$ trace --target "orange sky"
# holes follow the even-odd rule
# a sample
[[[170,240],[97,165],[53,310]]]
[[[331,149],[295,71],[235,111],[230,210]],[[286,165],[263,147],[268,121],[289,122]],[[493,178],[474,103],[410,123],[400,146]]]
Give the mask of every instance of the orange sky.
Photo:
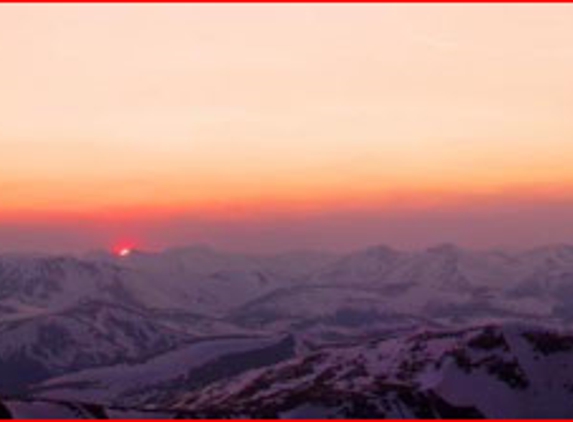
[[[216,216],[223,219],[313,216],[322,212],[363,210],[386,212],[463,207],[478,210],[483,201],[550,203],[573,200],[573,24],[573,5],[386,5],[191,5],[28,5],[0,5],[0,225],[38,221],[79,219],[109,221]]]

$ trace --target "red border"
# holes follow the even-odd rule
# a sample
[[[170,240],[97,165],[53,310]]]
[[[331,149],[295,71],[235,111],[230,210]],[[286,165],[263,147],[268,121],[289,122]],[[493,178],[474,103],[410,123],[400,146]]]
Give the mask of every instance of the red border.
[[[442,0],[440,1],[432,0],[355,0],[357,1],[348,0],[0,0],[0,4],[42,4],[46,3],[63,4],[103,3],[112,4],[139,3],[144,4],[148,3],[159,4],[178,4],[182,3],[197,4],[210,4],[214,3],[229,4],[239,3],[240,4],[257,4],[261,3],[272,4],[286,4],[290,3],[297,4],[374,4],[433,4],[478,4],[482,3],[489,4],[554,4],[573,3],[573,0]]]

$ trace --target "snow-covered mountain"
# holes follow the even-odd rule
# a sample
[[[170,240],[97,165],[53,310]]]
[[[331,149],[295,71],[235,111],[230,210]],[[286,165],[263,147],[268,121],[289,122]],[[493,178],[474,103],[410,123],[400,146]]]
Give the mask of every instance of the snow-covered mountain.
[[[307,282],[275,290],[248,303],[234,312],[233,316],[251,326],[284,326],[288,322],[291,327],[315,327],[320,324],[351,326],[354,332],[362,327],[372,331],[377,325],[381,329],[398,321],[410,320],[416,324],[423,320],[442,325],[483,323],[489,321],[535,321],[541,319],[559,324],[569,324],[571,317],[568,289],[573,288],[573,268],[568,247],[562,246],[512,254],[495,251],[468,251],[452,245],[441,245],[418,252],[402,252],[383,246],[370,248],[347,255],[313,273]],[[561,260],[554,259],[552,255],[561,255]]]
[[[247,329],[227,319],[228,311],[280,286],[296,284],[301,281],[300,273],[320,267],[331,259],[327,254],[287,254],[265,258],[220,253],[204,248],[189,248],[156,253],[135,252],[125,259],[106,254],[93,254],[87,257],[9,254],[0,256],[0,330],[3,340],[0,344],[0,391],[15,391],[48,378],[87,368],[94,368],[116,364],[140,362],[193,341],[221,336],[258,335],[257,330]]]
[[[295,316],[298,321],[333,316],[340,311],[380,312],[436,319],[447,313],[447,320],[477,318],[481,316],[531,318],[555,318],[567,322],[572,316],[567,311],[573,287],[573,247],[559,245],[540,248],[520,253],[506,253],[495,251],[470,251],[451,245],[441,245],[422,251],[406,252],[378,246],[341,256],[313,253],[296,253],[273,256],[255,256],[220,253],[204,247],[170,250],[160,253],[133,252],[130,256],[122,258],[104,254],[85,258],[38,256],[0,256],[0,321],[32,317],[64,310],[86,301],[100,301],[161,312],[181,312],[251,326],[262,319],[262,325],[290,319]]]
[[[190,341],[193,337],[184,331],[174,329],[147,314],[135,310],[107,303],[91,302],[84,302],[68,310],[26,319],[13,320],[0,324],[0,392],[15,392],[32,383],[54,376],[85,368],[112,364],[120,362],[134,362],[169,351]]]
[[[170,405],[183,394],[260,366],[272,366],[289,357],[303,358],[323,349],[384,338],[403,338],[415,332],[454,331],[490,324],[505,326],[540,324],[555,329],[573,329],[573,246],[551,245],[522,252],[474,251],[447,244],[418,251],[399,251],[386,246],[375,246],[343,255],[303,252],[264,256],[236,254],[200,247],[172,249],[161,252],[134,251],[125,258],[102,252],[79,257],[17,254],[0,254],[0,394],[34,394],[45,399],[98,401],[107,405]],[[163,373],[160,377],[145,377],[149,374]]]
[[[28,255],[0,255],[0,311],[3,321],[11,316],[16,318],[63,310],[82,301],[100,300],[152,309],[172,310],[177,309],[196,314],[224,315],[228,310],[275,289],[305,280],[308,274],[332,261],[332,255],[316,253],[293,253],[267,257],[219,253],[207,248],[193,248],[169,250],[161,253],[152,253],[133,251],[129,256],[120,258],[114,255],[105,253],[89,254],[85,257]]]

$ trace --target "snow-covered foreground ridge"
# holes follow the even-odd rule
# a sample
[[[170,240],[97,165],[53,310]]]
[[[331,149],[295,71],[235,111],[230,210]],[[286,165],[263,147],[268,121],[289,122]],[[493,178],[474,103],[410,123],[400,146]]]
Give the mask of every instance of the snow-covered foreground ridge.
[[[544,329],[522,326],[486,326],[452,331],[425,332],[383,340],[374,340],[358,345],[327,348],[275,366],[248,373],[234,380],[216,384],[200,391],[183,396],[174,407],[211,417],[248,417],[401,418],[469,417],[510,418],[538,418],[573,417],[573,336]]]
[[[178,396],[172,406],[129,408],[60,399],[1,400],[0,411],[4,417],[21,418],[39,417],[62,418],[66,417],[91,418],[116,417],[120,418],[169,417],[204,418],[494,418],[573,418],[573,335],[544,328],[520,325],[489,325],[455,330],[418,332],[386,339],[365,341],[359,344],[331,346],[263,368],[251,371]]]

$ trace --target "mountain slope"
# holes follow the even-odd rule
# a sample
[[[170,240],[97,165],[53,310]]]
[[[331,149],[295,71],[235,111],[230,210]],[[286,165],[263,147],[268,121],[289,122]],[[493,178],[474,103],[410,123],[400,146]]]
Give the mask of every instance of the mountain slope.
[[[0,323],[0,335],[2,339],[0,346],[0,391],[14,392],[32,383],[57,375],[84,368],[108,365],[119,362],[135,362],[165,352],[189,341],[194,337],[185,332],[175,330],[137,310],[101,302],[84,302],[77,306],[61,312],[28,319]]]
[[[294,356],[296,344],[291,336],[280,335],[266,338],[256,337],[244,337],[224,338],[196,341],[142,362],[131,364],[122,363],[102,368],[89,369],[54,378],[36,386],[30,393],[37,397],[102,403],[108,405],[139,407],[144,406],[161,407],[183,392],[201,388],[210,383],[236,375],[251,369],[272,365]]]

